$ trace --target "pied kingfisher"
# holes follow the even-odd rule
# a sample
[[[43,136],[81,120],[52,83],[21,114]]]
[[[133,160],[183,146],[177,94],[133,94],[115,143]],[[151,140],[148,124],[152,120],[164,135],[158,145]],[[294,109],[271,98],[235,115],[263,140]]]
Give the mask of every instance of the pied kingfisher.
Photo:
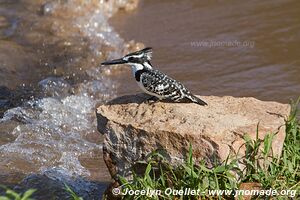
[[[195,103],[201,105],[206,105],[208,104],[192,94],[184,85],[161,72],[152,68],[150,61],[152,56],[152,48],[148,47],[139,51],[128,54],[122,58],[101,63],[103,65],[127,64],[131,66],[133,74],[138,84],[142,90],[146,93],[156,97],[160,100],[164,99],[169,100],[176,102],[186,102]]]

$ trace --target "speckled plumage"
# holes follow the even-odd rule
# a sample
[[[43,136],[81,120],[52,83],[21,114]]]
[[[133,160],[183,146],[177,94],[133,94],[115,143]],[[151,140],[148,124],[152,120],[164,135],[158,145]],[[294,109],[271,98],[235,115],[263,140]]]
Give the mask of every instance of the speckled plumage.
[[[157,97],[160,99],[169,99],[175,102],[193,102],[202,105],[207,105],[207,104],[198,98],[191,94],[191,92],[181,83],[171,78],[165,74],[157,70],[151,69],[144,69],[136,72],[136,76],[135,76],[137,81],[140,82],[140,86],[144,87],[145,92],[149,92],[148,93]]]

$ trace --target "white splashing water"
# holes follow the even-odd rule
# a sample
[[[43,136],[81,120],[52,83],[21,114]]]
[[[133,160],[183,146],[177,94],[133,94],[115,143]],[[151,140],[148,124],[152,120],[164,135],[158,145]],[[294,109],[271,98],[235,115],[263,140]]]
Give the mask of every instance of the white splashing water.
[[[16,171],[27,173],[30,172],[39,172],[46,171],[50,168],[60,168],[74,175],[89,176],[90,172],[80,163],[80,157],[85,156],[91,159],[95,152],[102,151],[102,146],[97,142],[87,139],[89,134],[99,134],[96,129],[95,108],[96,104],[100,102],[104,102],[114,97],[115,93],[116,83],[102,74],[100,70],[95,67],[86,71],[90,79],[76,85],[72,85],[62,78],[54,77],[49,77],[40,81],[39,85],[45,97],[40,99],[29,101],[26,105],[8,110],[0,121],[0,128],[4,126],[14,127],[6,133],[15,140],[0,146],[0,165],[5,166]],[[102,6],[93,13],[77,18],[74,23],[90,41],[92,51],[97,55],[102,54],[101,50],[104,45],[110,46],[116,51],[110,51],[111,55],[120,55],[121,51],[124,47],[124,42],[108,23],[108,17],[114,13],[118,5],[124,5],[127,1],[122,0],[113,5],[108,5],[101,3]],[[104,13],[103,9],[107,9]]]
[[[78,158],[81,156],[87,155],[95,151],[101,151],[101,145],[87,140],[85,137],[87,133],[96,132],[96,123],[94,114],[96,103],[103,102],[114,95],[108,90],[113,83],[109,80],[95,80],[80,84],[79,94],[71,95],[61,99],[53,97],[49,97],[31,101],[28,102],[26,107],[19,107],[8,110],[1,121],[2,123],[16,121],[20,124],[15,127],[11,133],[16,138],[13,142],[0,146],[1,157],[0,157],[2,164],[19,167],[15,159],[24,161],[29,166],[34,165],[33,169],[40,170],[45,170],[50,167],[59,167],[74,174],[79,175],[90,176],[89,172],[81,165]]]

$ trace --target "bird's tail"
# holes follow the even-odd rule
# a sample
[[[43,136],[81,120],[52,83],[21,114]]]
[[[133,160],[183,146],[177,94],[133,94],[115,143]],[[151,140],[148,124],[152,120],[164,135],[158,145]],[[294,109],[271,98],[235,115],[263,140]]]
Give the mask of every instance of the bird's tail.
[[[208,104],[199,98],[193,95],[190,97],[190,99],[191,101],[199,105],[205,106],[208,105]]]

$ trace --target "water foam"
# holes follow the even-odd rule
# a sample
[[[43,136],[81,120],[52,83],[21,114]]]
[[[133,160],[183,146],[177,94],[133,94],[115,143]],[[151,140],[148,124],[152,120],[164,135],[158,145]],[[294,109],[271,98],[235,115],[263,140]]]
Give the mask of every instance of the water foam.
[[[0,164],[16,171],[25,173],[32,172],[44,172],[50,169],[61,169],[73,175],[80,176],[90,176],[90,172],[84,167],[80,161],[80,157],[86,157],[92,160],[92,156],[102,151],[102,145],[97,141],[93,141],[87,136],[90,134],[99,134],[96,129],[95,108],[96,104],[105,102],[115,96],[117,83],[104,75],[100,69],[95,66],[85,71],[86,79],[80,82],[72,83],[65,77],[48,77],[40,81],[38,85],[40,92],[40,97],[26,102],[23,106],[10,109],[5,112],[3,117],[0,121],[0,126],[6,134],[15,139],[0,146]],[[110,48],[104,52],[107,57],[120,56],[124,48],[125,44],[124,40],[120,37],[108,23],[108,18],[114,14],[118,8],[127,4],[131,1],[124,0],[120,1],[110,1],[106,3],[101,1],[91,1],[98,6],[92,13],[75,17],[72,23],[80,30],[83,37],[88,38],[90,46],[89,47],[93,53],[92,57],[103,56],[103,48],[108,47]],[[69,9],[70,7],[76,11],[84,11],[84,6],[76,1],[69,1],[66,4],[44,5],[49,16],[62,6]]]

